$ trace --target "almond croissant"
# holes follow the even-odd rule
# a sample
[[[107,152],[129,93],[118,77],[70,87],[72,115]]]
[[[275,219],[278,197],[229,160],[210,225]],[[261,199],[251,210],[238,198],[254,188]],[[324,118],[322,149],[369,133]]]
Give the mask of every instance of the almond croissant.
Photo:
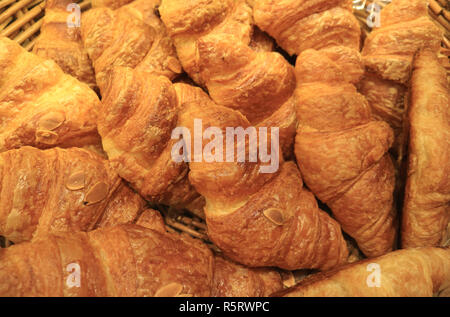
[[[201,213],[203,203],[198,194],[190,184],[187,177],[188,165],[184,162],[176,162],[172,159],[171,152],[175,141],[171,139],[172,131],[177,127],[179,106],[176,90],[167,77],[151,75],[141,70],[122,67],[116,67],[111,72],[107,86],[104,90],[104,96],[98,122],[98,127],[105,150],[113,167],[117,170],[118,174],[126,180],[144,197],[153,203],[160,203],[179,208],[193,209],[194,212]],[[188,102],[188,98],[193,98],[186,95],[183,102]]]
[[[393,132],[386,123],[379,121],[372,121],[370,109],[364,97],[358,93],[352,83],[357,82],[362,72],[362,66],[356,50],[340,46],[320,50],[306,50],[297,57],[296,71],[298,84],[296,91],[297,105],[297,115],[299,122],[295,146],[295,152],[302,175],[308,188],[323,202],[329,206],[345,232],[354,238],[363,253],[368,256],[377,256],[388,252],[393,249],[396,233],[396,217],[394,209],[393,193],[395,180],[393,163],[387,152],[393,141]]]
[[[128,222],[134,220],[143,207],[143,200],[130,189],[126,185],[110,167],[109,163],[93,152],[77,148],[64,149],[58,148],[42,150],[26,146],[19,149],[7,151],[0,154],[0,234],[15,243],[26,241],[51,231],[86,231],[91,230],[95,227]]]
[[[265,296],[282,288],[281,279],[278,273],[268,270],[260,272],[238,266],[221,258],[216,262],[212,253],[206,245],[199,241],[176,234],[169,234],[159,229],[149,229],[136,225],[129,224],[99,229],[86,233],[56,233],[37,238],[33,242],[16,245],[0,250],[0,296],[154,296],[159,297],[182,296]],[[252,278],[246,281],[242,281],[242,276],[231,276],[226,273],[238,270]]]
[[[280,170],[274,173],[261,173],[262,162],[237,162],[237,151],[234,151],[235,158],[233,162],[226,162],[227,159],[217,152],[215,161],[208,162],[208,157],[198,162],[194,160],[189,163],[190,170],[189,179],[198,191],[206,199],[205,212],[209,237],[225,254],[233,260],[252,267],[265,266],[275,266],[287,269],[312,268],[326,269],[345,263],[348,251],[338,224],[324,212],[320,210],[314,197],[303,185],[299,171],[293,162],[283,163],[282,157],[274,157],[273,161],[280,159]],[[237,111],[208,102],[193,102],[185,105],[181,112],[179,125],[186,128],[190,131],[194,131],[195,120],[202,120],[202,126],[220,130],[225,134],[225,128],[249,127],[249,123],[245,117]],[[207,144],[202,144],[206,152]],[[272,151],[279,150],[272,146]]]
[[[433,248],[421,248],[395,251],[379,257],[347,265],[338,269],[309,276],[294,287],[274,294],[276,296],[299,297],[413,297],[450,296],[450,248]]]
[[[6,150],[28,145],[40,148],[97,145],[100,141],[96,127],[97,113],[100,102],[96,94],[85,84],[66,74],[52,60],[46,60],[28,52],[15,42],[1,36],[0,41],[0,152]]]
[[[448,227],[450,220],[450,136],[449,85],[445,69],[441,66],[435,52],[428,50],[419,52],[413,64],[413,71],[411,83],[411,102],[408,110],[409,142],[407,179],[403,211],[402,234],[402,247],[437,246],[443,245],[450,237]]]
[[[96,87],[95,75],[90,60],[81,40],[80,28],[75,26],[70,28],[67,21],[70,14],[66,9],[74,0],[50,0],[46,2],[45,13],[39,36],[33,48],[33,53],[43,58],[54,60],[63,71],[68,74],[87,84],[93,89]]]
[[[173,79],[176,75],[182,72],[181,66],[170,38],[167,34],[163,24],[154,12],[155,7],[159,4],[159,0],[137,0],[116,10],[108,8],[96,8],[83,13],[82,20],[81,33],[84,45],[93,63],[96,75],[96,80],[102,94],[106,84],[108,75],[114,66],[126,66]]]

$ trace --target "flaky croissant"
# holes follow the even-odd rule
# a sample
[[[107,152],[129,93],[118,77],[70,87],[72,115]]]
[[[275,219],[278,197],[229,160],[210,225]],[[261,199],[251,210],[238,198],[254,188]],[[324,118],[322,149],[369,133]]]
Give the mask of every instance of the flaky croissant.
[[[99,132],[102,137],[103,145],[111,164],[124,179],[144,197],[154,203],[169,205],[178,208],[186,208],[198,213],[202,211],[203,203],[198,194],[190,184],[187,177],[188,165],[184,162],[175,162],[171,155],[172,148],[176,141],[171,139],[172,132],[177,126],[178,121],[179,101],[177,93],[169,79],[163,76],[157,77],[141,70],[122,67],[116,67],[111,72],[107,87],[105,88],[98,123]],[[195,97],[183,95],[184,103]]]
[[[275,271],[260,272],[247,269],[220,258],[216,264],[213,254],[206,245],[199,241],[176,234],[169,234],[157,228],[150,229],[135,225],[130,224],[99,229],[86,233],[57,233],[37,238],[33,242],[16,245],[0,250],[0,296],[154,296],[158,297],[185,296],[264,296],[273,291],[282,289],[281,278]],[[227,275],[236,269],[253,278],[244,281],[240,275]]]
[[[437,246],[443,245],[450,236],[448,229],[450,218],[450,138],[449,85],[445,69],[441,66],[435,53],[431,49],[419,52],[413,63],[413,71],[411,83],[411,100],[408,111],[409,143],[407,180],[406,184],[401,233],[402,247]]]
[[[181,73],[182,69],[171,40],[167,34],[163,24],[154,12],[155,7],[159,4],[160,0],[137,0],[116,10],[108,8],[97,8],[89,10],[82,15],[81,33],[84,45],[94,65],[97,83],[102,94],[105,87],[108,75],[114,66],[126,66],[173,79],[177,74]]]
[[[362,261],[345,266],[332,271],[311,275],[292,288],[275,294],[277,296],[300,297],[399,297],[450,296],[450,248],[427,248],[421,248],[395,251],[379,257]]]
[[[405,85],[410,78],[413,55],[421,48],[428,48],[437,53],[440,47],[443,32],[431,20],[428,16],[427,1],[419,0],[394,0],[381,11],[379,28],[374,29],[366,38],[362,52],[363,61],[366,69],[366,74],[360,84],[360,90],[366,97],[372,109],[376,119],[388,122],[394,130],[395,134],[394,153],[400,163],[405,153],[405,136],[402,127],[405,107],[407,87]]]
[[[393,163],[387,152],[393,141],[393,132],[386,123],[379,121],[372,121],[370,109],[364,97],[357,92],[353,83],[357,82],[362,72],[362,66],[356,50],[340,46],[319,50],[306,50],[297,57],[296,72],[298,84],[296,91],[297,105],[297,115],[299,122],[295,146],[295,152],[300,170],[307,186],[320,200],[328,205],[344,230],[355,239],[363,253],[368,256],[378,256],[393,249],[396,233],[396,218],[393,199],[393,193],[395,180]]]
[[[298,169],[293,162],[283,163],[282,157],[274,157],[273,161],[280,159],[280,169],[271,173],[262,173],[260,169],[263,163],[241,162],[230,162],[223,155],[221,159],[210,162],[203,160],[199,162],[193,161],[189,163],[190,170],[189,179],[198,191],[206,199],[205,212],[209,238],[232,260],[252,267],[275,266],[286,269],[315,268],[326,269],[346,262],[348,251],[338,224],[324,212],[320,210],[314,197],[303,185]],[[197,102],[187,104],[183,107],[180,117],[180,126],[185,127],[190,131],[194,131],[194,120],[202,120],[203,128],[212,127],[220,129],[224,134],[227,127],[241,127],[246,128],[250,125],[247,119],[239,112],[210,102]],[[219,157],[225,153],[217,152]]]
[[[33,48],[33,53],[43,58],[54,60],[63,71],[68,74],[89,85],[92,89],[96,87],[95,75],[90,60],[81,40],[80,27],[75,25],[69,28],[68,24],[69,14],[66,8],[74,1],[70,0],[50,0],[46,2],[45,13],[39,36]]]
[[[307,49],[320,49],[332,46],[344,46],[359,50],[360,40],[360,27],[358,21],[352,13],[352,0],[316,0],[304,1],[294,0],[256,0],[253,5],[253,12],[255,23],[259,28],[275,38],[278,44],[291,55],[298,54]]]
[[[98,144],[100,140],[96,127],[97,113],[100,102],[96,94],[85,84],[66,74],[52,60],[46,60],[28,52],[15,42],[5,37],[0,37],[0,151],[16,148],[27,145],[43,148],[47,148],[56,146],[63,147],[94,145]]]
[[[161,0],[161,4],[159,10],[162,20],[167,28],[167,30],[173,41],[183,68],[196,83],[203,85],[203,80],[199,75],[199,62],[201,59],[196,52],[197,48],[197,41],[205,35],[232,35],[235,39],[235,43],[250,44],[253,30],[251,9],[246,0]]]
[[[96,227],[130,222],[134,220],[143,207],[144,201],[129,188],[118,176],[110,166],[108,162],[93,152],[77,148],[64,149],[58,148],[42,150],[26,146],[19,149],[6,151],[0,154],[0,234],[16,244],[53,231],[88,231]]]

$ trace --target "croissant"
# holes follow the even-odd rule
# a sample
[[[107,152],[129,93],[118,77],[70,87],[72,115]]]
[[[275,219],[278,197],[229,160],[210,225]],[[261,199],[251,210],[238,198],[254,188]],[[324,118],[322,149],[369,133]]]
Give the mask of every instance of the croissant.
[[[0,154],[0,177],[1,181],[0,190],[0,235],[7,238],[16,244],[53,231],[88,231],[98,226],[104,226],[129,222],[134,220],[143,207],[144,201],[125,184],[111,168],[108,162],[93,152],[77,148],[64,149],[56,148],[41,150],[31,147],[25,146],[19,149],[10,150]]]
[[[402,220],[402,247],[438,246],[444,244],[450,237],[448,227],[450,220],[450,133],[449,86],[445,69],[441,66],[435,52],[427,49],[417,54],[413,64],[413,72],[411,82],[411,102],[408,110],[409,142],[407,169],[408,169]]]
[[[288,0],[281,1],[275,0],[259,0],[254,2],[253,7],[253,14],[256,25],[262,30],[266,32],[276,40],[278,45],[291,55],[298,54],[307,49],[314,49],[319,50],[326,47],[335,46],[345,46],[359,51],[360,39],[360,27],[358,21],[352,13],[352,0],[312,0],[308,1]]]
[[[99,144],[100,140],[96,127],[97,112],[100,102],[96,94],[85,84],[66,74],[52,60],[46,60],[28,52],[15,42],[4,37],[0,37],[0,151],[16,148],[26,145],[30,145],[38,148],[82,146]]]
[[[300,170],[307,186],[320,200],[328,205],[346,233],[354,238],[365,255],[371,257],[381,255],[393,249],[396,234],[396,217],[394,207],[393,194],[395,181],[393,164],[387,152],[393,141],[393,132],[385,122],[372,120],[370,109],[364,97],[357,92],[353,83],[357,82],[362,72],[362,65],[357,51],[341,46],[319,50],[306,50],[297,57],[296,72],[298,84],[295,94],[297,101],[297,115],[299,122],[295,146],[295,153]]]
[[[204,36],[198,40],[198,49],[200,77],[203,79],[211,97],[216,103],[239,111],[254,125],[258,127],[279,127],[280,141],[285,159],[293,156],[293,146],[297,123],[295,112],[295,101],[293,95],[296,83],[294,69],[279,53],[267,51],[255,51],[249,46],[235,41],[234,36],[214,35]]]
[[[108,155],[111,166],[145,198],[154,203],[169,205],[180,209],[185,208],[201,214],[204,202],[189,182],[187,177],[188,169],[187,163],[174,161],[171,154],[172,148],[176,141],[171,139],[172,131],[177,127],[178,119],[179,99],[172,83],[165,77],[152,75],[141,70],[122,67],[116,67],[111,71],[109,80],[105,90],[98,122],[98,127],[105,151]],[[196,99],[185,94],[182,102],[188,102],[190,98]]]
[[[308,276],[294,287],[274,294],[275,296],[298,297],[403,297],[450,296],[450,248],[425,248],[398,250],[379,257],[350,264],[331,271]]]
[[[282,288],[280,276],[274,271],[259,272],[239,266],[221,259],[216,262],[212,253],[206,245],[199,241],[176,234],[169,234],[157,229],[150,229],[131,224],[127,224],[95,230],[87,233],[82,232],[70,233],[56,233],[36,238],[31,242],[13,246],[0,250],[0,296],[140,296],[171,297],[224,295],[245,296],[262,296]],[[239,270],[250,277],[246,282],[234,271]]]
[[[248,46],[251,43],[253,30],[251,9],[246,0],[161,0],[161,4],[158,9],[162,19],[167,29],[168,34],[171,36],[183,68],[197,84],[204,85],[203,79],[199,75],[199,63],[202,59],[197,54],[197,41],[205,35],[233,35],[236,44],[241,43]]]
[[[66,73],[89,85],[93,90],[96,86],[95,77],[91,62],[85,50],[81,40],[80,27],[69,27],[67,23],[69,16],[67,8],[74,1],[70,0],[50,0],[46,2],[45,13],[39,36],[33,48],[33,53],[45,59],[52,59]]]
[[[405,85],[410,78],[412,58],[415,52],[421,48],[428,48],[437,53],[440,47],[443,32],[428,18],[427,2],[422,0],[394,0],[381,11],[380,22],[380,27],[375,29],[366,38],[362,52],[363,61],[366,69],[366,75],[360,84],[360,90],[366,97],[373,111],[374,117],[379,120],[383,120],[389,123],[395,132],[395,143],[393,147],[393,152],[399,162],[401,162],[405,153],[405,137],[402,125],[405,107],[407,87]]]
[[[294,162],[283,163],[283,159],[274,155],[273,160],[280,160],[280,169],[273,173],[264,173],[260,171],[262,162],[238,162],[235,151],[235,160],[230,162],[218,152],[214,161],[202,160],[196,161],[195,157],[189,164],[190,172],[188,177],[197,190],[206,200],[205,213],[209,238],[232,260],[251,267],[274,266],[286,269],[313,268],[326,269],[346,262],[348,251],[338,224],[324,212],[320,210],[314,197],[304,186],[299,172]],[[242,114],[229,108],[209,102],[198,101],[185,104],[180,114],[179,126],[184,127],[190,131],[194,131],[195,120],[201,120],[203,126],[222,130],[232,127],[246,129],[250,124]],[[207,149],[207,144],[203,144],[203,151]],[[271,146],[273,153],[278,149]]]
[[[84,13],[82,17],[81,34],[84,45],[93,63],[95,71],[97,83],[102,94],[105,87],[108,75],[114,66],[125,66],[142,70],[151,73],[165,76],[172,79],[183,71],[170,38],[167,34],[163,24],[154,12],[155,7],[159,4],[159,0],[137,0],[116,10],[108,8],[95,8]]]

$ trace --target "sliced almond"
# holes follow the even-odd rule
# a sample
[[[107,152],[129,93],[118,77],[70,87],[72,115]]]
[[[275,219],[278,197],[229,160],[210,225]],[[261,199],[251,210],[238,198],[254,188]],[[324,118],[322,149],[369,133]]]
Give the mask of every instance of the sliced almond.
[[[284,217],[282,212],[280,209],[274,208],[270,208],[263,211],[264,216],[272,222],[277,225],[283,225],[284,221]]]
[[[282,273],[282,277],[283,285],[288,288],[289,288],[295,285],[296,283],[294,274],[290,271],[286,271]]]
[[[173,72],[177,74],[180,74],[182,71],[182,67],[180,63],[177,59],[173,57],[169,57],[168,61],[167,62],[167,67]]]
[[[87,205],[91,205],[99,202],[106,198],[108,194],[108,185],[103,182],[99,182],[92,186],[88,192],[85,197],[85,204]]]
[[[66,187],[70,190],[77,190],[81,189],[85,187],[85,174],[82,170],[81,172],[76,172],[70,175],[66,183]]]
[[[43,130],[50,130],[50,131],[55,129],[62,125],[62,124],[65,120],[65,116],[63,113],[59,112],[51,112],[39,118],[38,124],[39,128]]]
[[[40,143],[51,145],[55,144],[57,142],[58,138],[59,137],[57,133],[47,130],[42,130],[40,129],[36,131],[36,140],[39,144]]]
[[[183,287],[183,285],[174,282],[166,285],[157,290],[154,296],[155,297],[175,297],[182,293]]]

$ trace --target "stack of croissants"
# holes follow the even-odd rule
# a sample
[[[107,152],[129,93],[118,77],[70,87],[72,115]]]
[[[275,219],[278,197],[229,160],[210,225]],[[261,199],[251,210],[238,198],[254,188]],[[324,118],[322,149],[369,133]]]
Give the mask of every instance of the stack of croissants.
[[[0,250],[0,296],[220,296],[450,296],[450,127],[449,82],[440,54],[443,31],[428,16],[427,0],[394,0],[381,11],[380,24],[365,36],[348,0],[92,0],[92,8],[82,13],[80,26],[69,25],[67,7],[74,0],[47,0],[41,33],[31,53],[6,37],[0,38],[0,236],[13,244]],[[196,119],[201,119],[204,127],[279,127],[279,169],[273,173],[261,173],[262,161],[173,161],[173,130],[178,127],[194,128]],[[188,212],[204,219],[211,244],[168,228],[156,206]]]

